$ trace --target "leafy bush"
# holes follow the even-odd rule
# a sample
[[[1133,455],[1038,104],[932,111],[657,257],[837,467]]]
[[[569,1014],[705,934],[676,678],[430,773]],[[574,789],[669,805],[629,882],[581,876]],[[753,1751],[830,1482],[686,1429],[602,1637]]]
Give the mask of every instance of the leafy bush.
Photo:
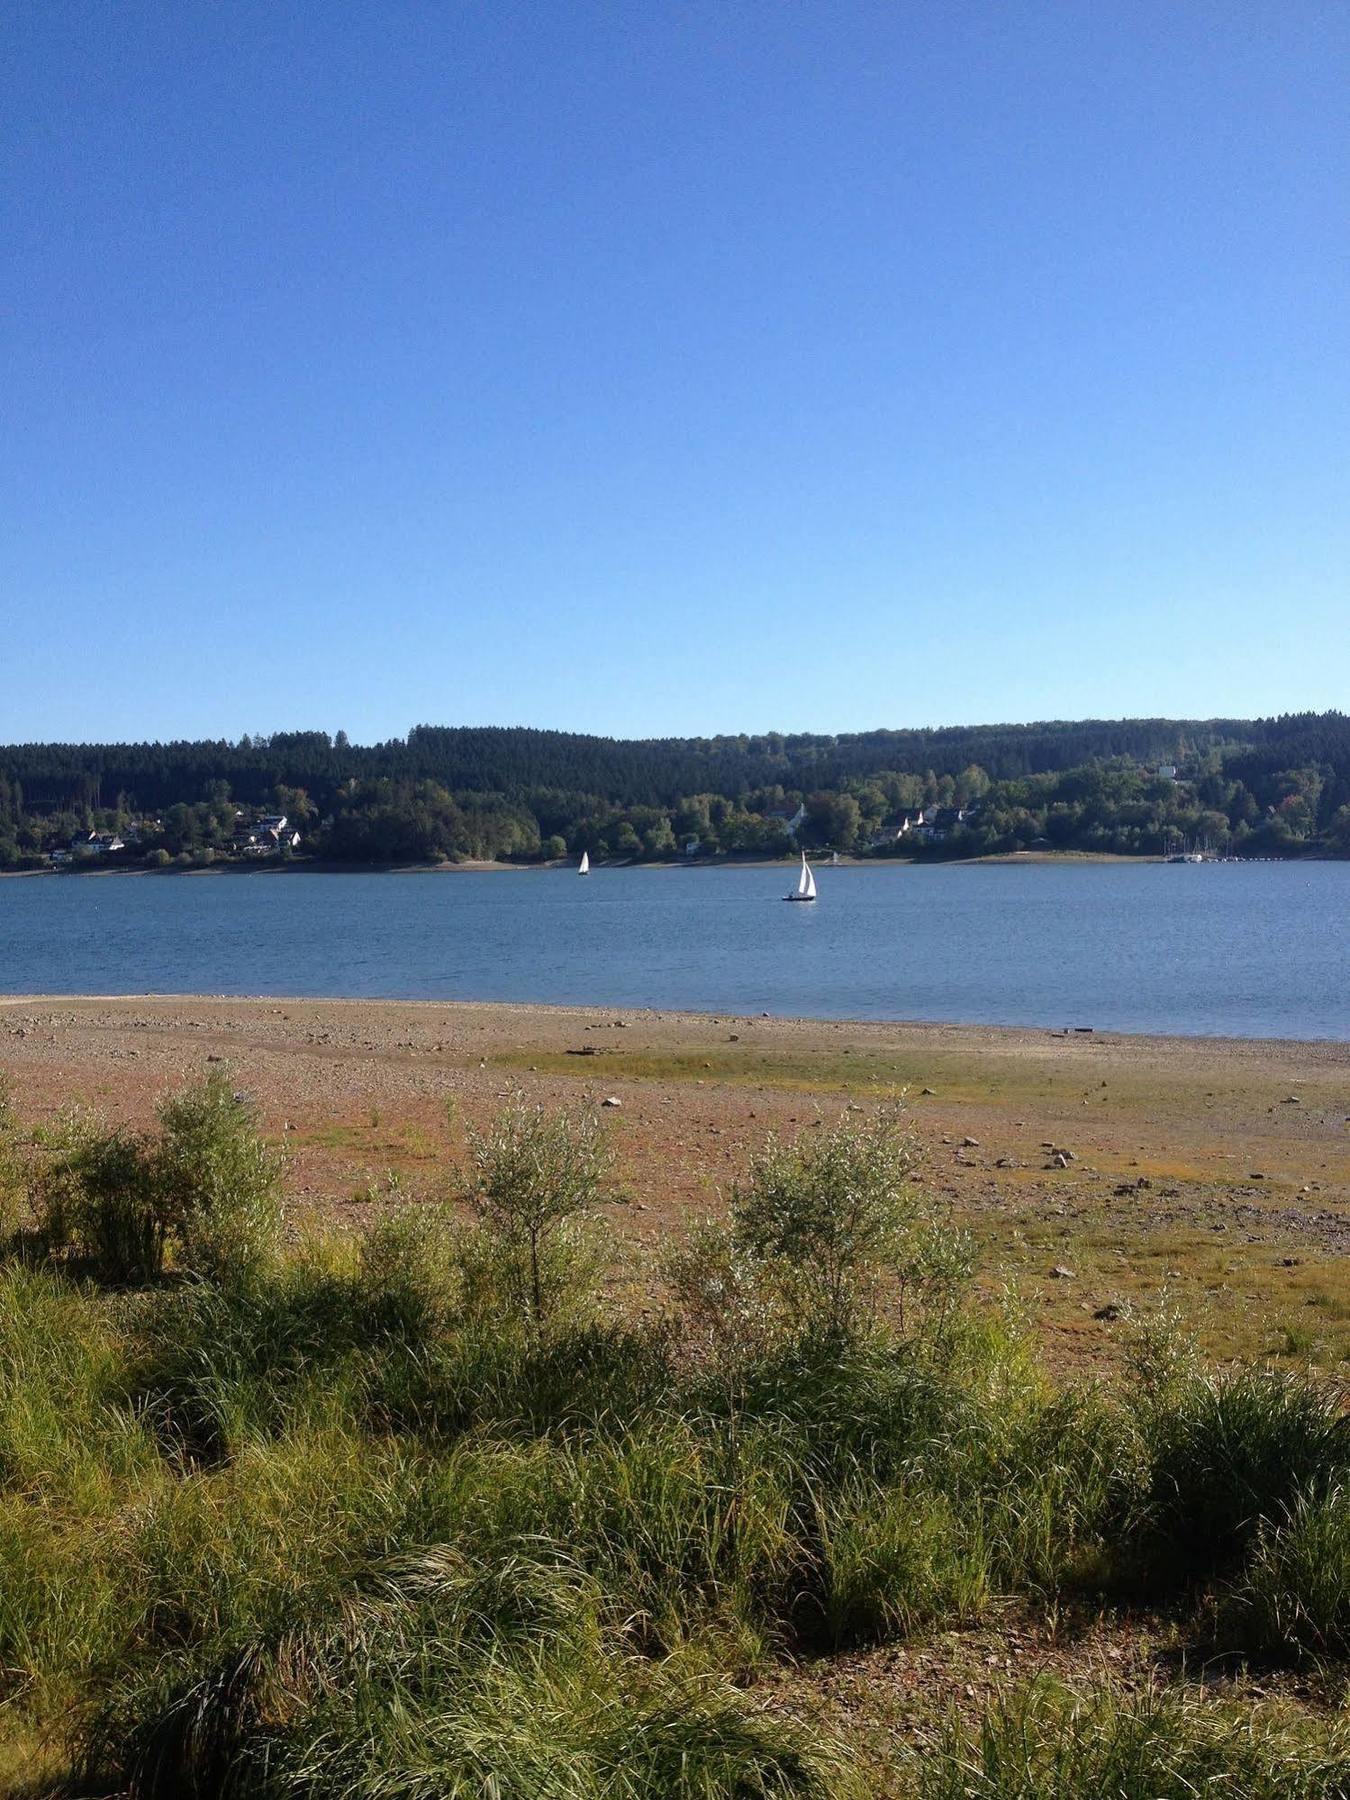
[[[257,1133],[250,1111],[218,1072],[162,1104],[158,1137],[105,1127],[77,1113],[66,1118],[34,1165],[33,1184],[38,1204],[40,1237],[49,1250],[72,1252],[103,1280],[117,1284],[150,1282],[161,1274],[169,1246],[179,1268],[216,1281],[237,1282],[253,1279],[274,1253],[279,1236],[278,1159]]]
[[[441,1209],[412,1204],[377,1221],[359,1247],[358,1288],[369,1323],[377,1331],[404,1340],[424,1340],[446,1330],[463,1300],[464,1276],[453,1227]]]
[[[864,1126],[845,1120],[833,1129],[809,1132],[786,1144],[773,1139],[751,1161],[748,1178],[734,1190],[731,1211],[734,1243],[777,1277],[796,1317],[818,1316],[827,1335],[844,1338],[873,1317],[883,1283],[915,1258],[914,1227],[920,1211],[918,1192],[911,1183],[915,1157],[912,1142],[888,1115]]]
[[[464,1197],[498,1246],[536,1330],[555,1314],[575,1277],[582,1243],[576,1225],[601,1199],[611,1159],[597,1116],[585,1112],[572,1113],[516,1104],[505,1110],[486,1133],[468,1133],[472,1174]]]
[[[76,1123],[44,1173],[46,1237],[51,1244],[64,1244],[91,1264],[103,1280],[115,1283],[145,1282],[158,1276],[163,1266],[168,1224],[153,1146],[147,1139],[122,1130],[105,1131],[86,1123]]]
[[[235,1095],[223,1074],[214,1071],[203,1081],[171,1099],[160,1108],[161,1136],[154,1156],[166,1217],[177,1237],[179,1266],[215,1281],[241,1281],[253,1277],[275,1251],[280,1229],[280,1208],[277,1196],[280,1161],[258,1134],[250,1107]]]

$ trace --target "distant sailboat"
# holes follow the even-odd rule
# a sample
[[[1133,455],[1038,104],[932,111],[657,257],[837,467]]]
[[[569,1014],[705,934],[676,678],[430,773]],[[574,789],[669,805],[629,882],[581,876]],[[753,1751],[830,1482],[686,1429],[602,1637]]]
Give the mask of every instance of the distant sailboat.
[[[797,889],[782,898],[791,902],[814,902],[817,898],[816,886],[813,872],[808,863],[805,852],[803,850],[800,875]]]
[[[590,874],[589,852],[583,851],[579,864],[578,873],[583,876]]]

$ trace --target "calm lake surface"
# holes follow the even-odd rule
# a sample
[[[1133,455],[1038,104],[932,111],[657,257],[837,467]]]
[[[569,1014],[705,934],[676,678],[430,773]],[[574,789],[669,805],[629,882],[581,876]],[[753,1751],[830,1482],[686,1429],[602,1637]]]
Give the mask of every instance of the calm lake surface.
[[[600,869],[583,881],[570,871],[380,874],[109,875],[0,880],[0,992],[135,994],[143,992],[496,1000],[846,1018],[925,1020],[1195,1034],[1350,1039],[1350,863],[1315,864],[946,866],[818,870],[821,899],[814,907],[781,904],[793,877],[783,869]]]

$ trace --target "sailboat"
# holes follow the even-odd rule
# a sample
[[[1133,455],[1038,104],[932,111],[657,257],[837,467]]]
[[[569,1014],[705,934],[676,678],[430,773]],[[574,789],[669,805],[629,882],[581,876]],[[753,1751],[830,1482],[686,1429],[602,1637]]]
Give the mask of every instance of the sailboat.
[[[805,851],[803,851],[800,875],[797,890],[782,897],[788,902],[815,902],[817,897],[814,875],[808,863]]]
[[[578,873],[584,876],[590,873],[589,855],[587,851],[583,851],[578,868]]]

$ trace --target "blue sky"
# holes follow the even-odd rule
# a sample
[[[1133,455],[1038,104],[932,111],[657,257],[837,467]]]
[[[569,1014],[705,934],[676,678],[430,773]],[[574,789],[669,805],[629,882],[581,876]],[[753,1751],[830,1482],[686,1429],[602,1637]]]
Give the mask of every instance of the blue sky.
[[[630,736],[1168,713],[1241,715],[1350,704],[1350,13],[1340,2],[982,0],[400,3],[16,1],[5,10],[0,355],[7,421],[0,448],[0,739],[210,736],[317,726],[363,739],[402,734],[413,722],[531,723]]]

